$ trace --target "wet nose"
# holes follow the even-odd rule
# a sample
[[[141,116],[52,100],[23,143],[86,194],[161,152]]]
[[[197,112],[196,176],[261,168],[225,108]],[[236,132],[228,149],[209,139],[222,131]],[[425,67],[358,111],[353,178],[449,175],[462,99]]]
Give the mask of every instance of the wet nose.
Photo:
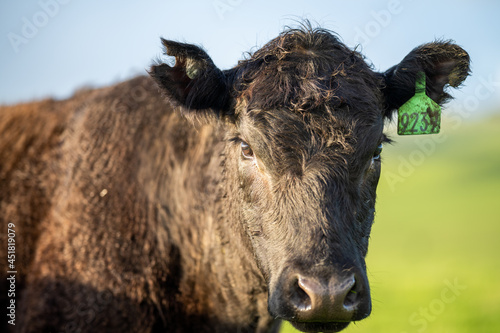
[[[291,304],[296,310],[297,317],[302,321],[349,321],[353,320],[360,302],[360,298],[356,289],[356,280],[354,274],[342,279],[343,280],[331,281],[327,284],[323,284],[316,279],[308,277],[298,276],[296,286],[296,290],[292,292],[292,296],[290,300]]]
[[[291,274],[286,283],[273,294],[270,303],[270,310],[272,314],[273,307],[282,319],[289,320],[296,322],[314,322],[318,323],[341,322],[347,322],[359,320],[366,318],[371,313],[371,303],[368,284],[366,279],[355,273],[340,275],[332,275],[325,279],[321,279],[317,277],[298,274]],[[282,297],[278,301],[276,297]]]

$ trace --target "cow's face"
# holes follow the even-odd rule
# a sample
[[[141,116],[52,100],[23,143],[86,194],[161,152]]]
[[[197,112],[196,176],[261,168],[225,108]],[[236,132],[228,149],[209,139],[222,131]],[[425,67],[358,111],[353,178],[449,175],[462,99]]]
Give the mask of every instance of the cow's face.
[[[445,43],[428,44],[414,50],[398,65],[383,74],[373,72],[358,53],[350,50],[326,30],[287,31],[229,71],[219,71],[204,52],[193,46],[164,41],[168,54],[176,56],[176,66],[163,65],[154,66],[151,73],[170,96],[192,112],[197,109],[211,108],[225,124],[227,130],[226,161],[227,179],[236,194],[233,203],[239,213],[242,229],[269,288],[269,311],[274,317],[288,320],[303,331],[340,331],[351,322],[365,318],[372,310],[364,260],[375,210],[375,192],[380,174],[382,145],[387,140],[383,132],[384,118],[412,96],[417,72],[422,71],[427,74],[429,95],[438,103],[449,97],[442,91],[445,84],[458,85],[468,74],[468,55],[456,45]]]
[[[289,110],[274,109],[270,111],[256,110],[242,111],[228,154],[236,164],[240,206],[244,224],[261,268],[269,284],[270,310],[272,315],[290,320],[302,330],[327,331],[345,327],[349,321],[362,319],[370,313],[370,299],[364,261],[375,210],[375,192],[380,173],[380,153],[382,144],[385,139],[382,130],[382,116],[375,117],[369,122],[359,122],[346,110],[335,110],[336,116],[295,114]],[[310,123],[316,122],[328,125],[320,129]],[[334,324],[315,324],[334,321]],[[328,112],[320,107],[317,112]],[[318,117],[314,120],[304,118]]]
[[[335,37],[325,32],[317,32],[314,36],[295,31],[283,35],[269,43],[247,60],[240,63],[236,69],[234,85],[236,93],[235,124],[231,137],[230,155],[236,169],[244,227],[247,231],[255,254],[269,285],[269,310],[273,316],[289,320],[297,327],[306,331],[334,331],[345,327],[350,321],[364,319],[372,311],[364,261],[374,215],[375,193],[380,173],[380,151],[385,138],[383,134],[383,113],[384,101],[380,88],[383,78],[374,74],[358,54],[341,45]]]

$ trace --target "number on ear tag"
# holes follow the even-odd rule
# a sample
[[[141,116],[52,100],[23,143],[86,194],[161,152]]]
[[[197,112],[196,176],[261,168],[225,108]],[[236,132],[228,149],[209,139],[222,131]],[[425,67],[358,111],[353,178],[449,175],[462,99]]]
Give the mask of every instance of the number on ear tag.
[[[438,134],[440,130],[441,114],[441,107],[429,97],[426,94],[426,77],[424,72],[418,72],[415,87],[415,95],[398,109],[398,135]]]

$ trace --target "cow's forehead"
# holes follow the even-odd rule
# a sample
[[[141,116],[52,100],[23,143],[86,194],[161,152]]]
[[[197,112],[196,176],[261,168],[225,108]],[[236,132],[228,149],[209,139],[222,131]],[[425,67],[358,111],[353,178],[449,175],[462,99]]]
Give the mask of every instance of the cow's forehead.
[[[382,116],[370,118],[360,121],[350,115],[348,109],[336,110],[329,110],[325,106],[322,111],[330,116],[321,115],[319,108],[315,112],[300,114],[284,109],[263,110],[255,109],[242,112],[238,118],[238,135],[250,144],[259,158],[269,167],[269,171],[273,173],[278,177],[291,173],[301,176],[312,164],[317,171],[321,170],[328,172],[336,173],[338,169],[350,169],[359,163],[364,163],[363,156],[367,156],[374,151],[381,141],[383,124]]]
[[[373,72],[359,53],[348,48],[331,33],[324,30],[298,31],[292,30],[284,33],[257,51],[248,59],[240,62],[235,69],[234,84],[238,106],[236,112],[251,110],[286,110],[304,115],[315,119],[320,118],[337,118],[336,114],[347,110],[347,117],[354,118],[357,122],[372,121],[381,113],[382,101],[380,89],[382,85],[380,76]]]
[[[296,169],[311,160],[323,157],[327,161],[332,161],[341,155],[364,154],[365,150],[374,149],[381,135],[382,114],[381,77],[374,72],[359,53],[348,48],[333,34],[325,30],[290,30],[282,34],[251,55],[248,59],[240,62],[233,71],[236,102],[236,114],[242,135],[272,166],[282,170]]]

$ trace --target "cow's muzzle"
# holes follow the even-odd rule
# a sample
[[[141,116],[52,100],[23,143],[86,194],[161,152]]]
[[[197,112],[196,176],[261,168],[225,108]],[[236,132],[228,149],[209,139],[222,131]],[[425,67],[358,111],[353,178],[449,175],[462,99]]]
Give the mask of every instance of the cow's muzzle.
[[[297,329],[307,332],[337,332],[347,327],[350,322],[366,318],[371,313],[371,301],[368,283],[365,272],[357,268],[345,269],[338,271],[324,266],[306,274],[292,268],[285,269],[277,281],[275,288],[271,288],[269,303],[269,312],[275,317],[290,321]]]

